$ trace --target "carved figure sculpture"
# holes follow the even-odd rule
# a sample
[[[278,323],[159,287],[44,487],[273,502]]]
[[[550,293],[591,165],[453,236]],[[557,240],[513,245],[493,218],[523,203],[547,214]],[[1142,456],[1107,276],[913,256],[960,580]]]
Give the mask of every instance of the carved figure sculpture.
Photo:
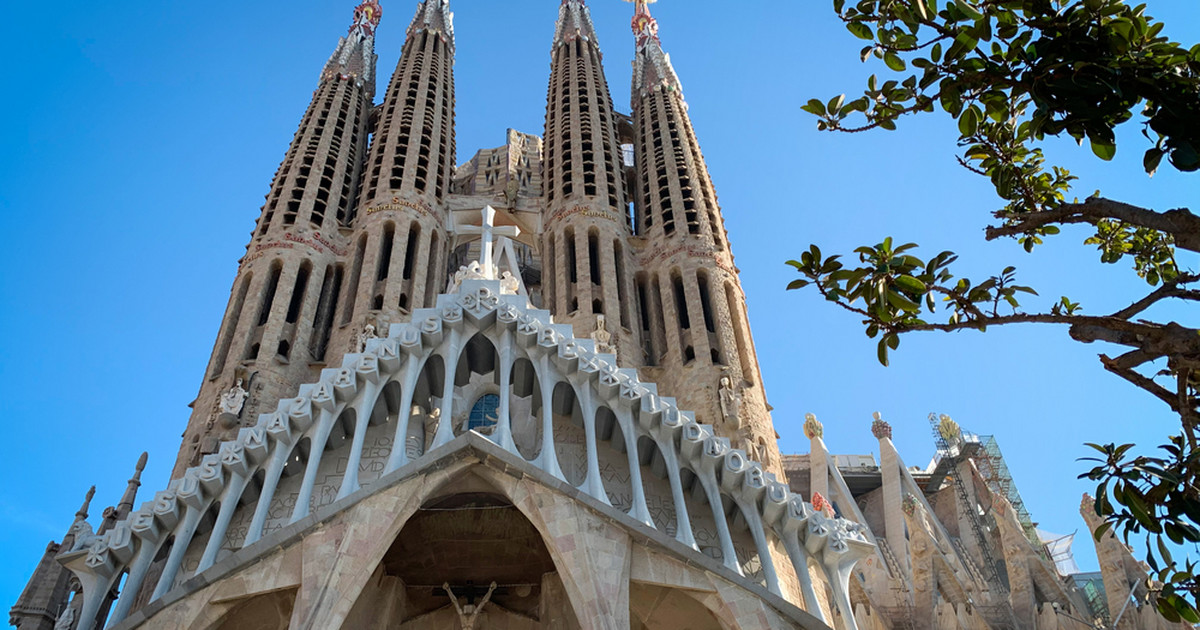
[[[465,267],[465,279],[486,279],[481,263],[478,261],[472,261]]]
[[[721,376],[719,383],[719,401],[722,415],[727,425],[733,428],[738,428],[740,425],[740,406],[743,398],[741,392],[734,389],[728,376]]]
[[[355,352],[361,353],[365,352],[367,343],[370,339],[376,339],[377,337],[375,325],[368,323],[361,332],[356,335],[356,347]]]
[[[72,605],[68,604],[56,621],[55,625],[53,626],[54,630],[73,630],[76,616],[75,608]]]
[[[468,604],[464,606],[460,605],[457,598],[452,591],[448,583],[443,583],[443,590],[447,593],[459,616],[460,626],[461,630],[474,630],[476,622],[483,608],[488,602],[493,593],[498,586],[494,580],[490,585],[489,589],[478,605]]]
[[[224,428],[230,428],[236,424],[249,394],[249,392],[242,387],[244,379],[238,378],[234,386],[227,391],[221,394],[219,401],[219,414],[218,418]]]
[[[504,294],[517,294],[519,291],[520,284],[517,278],[509,271],[502,272],[500,277],[501,287],[501,292]]]
[[[606,329],[606,320],[604,315],[596,315],[596,327],[590,338],[596,343],[596,350],[598,353],[611,354],[616,354],[616,349],[612,344],[612,334]]]

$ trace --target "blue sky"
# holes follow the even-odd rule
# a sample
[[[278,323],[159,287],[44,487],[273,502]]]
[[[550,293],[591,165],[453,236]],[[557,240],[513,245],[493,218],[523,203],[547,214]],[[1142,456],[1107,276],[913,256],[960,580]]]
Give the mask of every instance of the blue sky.
[[[14,602],[48,541],[62,536],[89,485],[99,486],[91,515],[116,502],[141,450],[151,452],[142,500],[164,485],[216,334],[237,265],[274,172],[315,87],[319,70],[349,22],[354,2],[215,1],[200,3],[58,3],[52,12],[32,3],[7,3],[0,10],[0,50],[9,62],[0,109],[0,212],[5,227],[0,257],[0,411],[8,432],[0,465],[9,481],[0,490],[0,546],[4,551],[0,605]],[[829,253],[890,237],[961,253],[961,273],[982,278],[1010,264],[1048,300],[1066,294],[1094,314],[1126,306],[1144,286],[1123,264],[1100,266],[1080,230],[1067,230],[1031,256],[1013,242],[984,242],[981,229],[996,201],[986,182],[954,164],[955,126],[942,115],[905,121],[898,131],[848,135],[817,133],[814,119],[798,109],[806,100],[860,91],[868,74],[887,70],[858,62],[859,43],[838,24],[827,2],[787,0],[666,0],[652,7],[681,79],[720,199],[749,302],[751,322],[783,452],[808,452],[800,425],[811,410],[825,423],[829,449],[841,453],[875,453],[870,412],[879,411],[895,426],[895,441],[908,465],[925,466],[934,452],[927,413],[950,413],[965,429],[997,437],[1028,507],[1044,529],[1065,534],[1083,527],[1076,510],[1088,484],[1077,480],[1084,441],[1156,443],[1177,423],[1165,406],[1101,369],[1095,355],[1107,349],[1070,342],[1062,330],[1046,327],[906,337],[888,369],[880,367],[859,323],[810,293],[783,291],[792,275],[782,262],[816,242]],[[506,127],[541,134],[555,1],[451,0],[456,13],[458,161],[503,142]],[[1077,189],[1159,209],[1200,206],[1197,179],[1164,169],[1151,180],[1140,172],[1141,139],[1132,128],[1120,140],[1117,160],[1105,165],[1071,143],[1054,143],[1049,154],[1081,176]],[[594,0],[593,9],[615,105],[628,112],[631,4]],[[393,69],[415,2],[386,2],[378,36],[380,92]],[[1167,22],[1166,34],[1188,44],[1200,41],[1200,4],[1175,0],[1153,0],[1149,12]],[[1096,568],[1090,542],[1082,535],[1075,551],[1083,568]],[[1157,313],[1195,326],[1195,313]],[[1180,257],[1186,267],[1199,268],[1195,256]]]

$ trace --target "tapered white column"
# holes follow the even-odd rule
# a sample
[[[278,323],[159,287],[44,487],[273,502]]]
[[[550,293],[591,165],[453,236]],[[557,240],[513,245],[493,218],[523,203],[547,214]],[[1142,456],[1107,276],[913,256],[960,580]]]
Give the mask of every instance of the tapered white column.
[[[283,470],[292,451],[292,444],[276,441],[272,455],[265,472],[263,484],[247,534],[242,546],[244,548],[256,542],[261,538],[274,496]]]
[[[359,489],[358,477],[367,428],[377,401],[377,397],[380,387],[379,383],[368,380],[356,399],[353,406],[355,413],[355,429],[350,453],[342,483],[336,498],[340,499],[350,495]]]
[[[345,405],[339,404],[333,409],[322,409],[319,418],[316,431],[311,439],[308,460],[305,464],[304,476],[290,522],[294,523],[305,517],[311,509],[311,500],[323,453],[334,422]]]

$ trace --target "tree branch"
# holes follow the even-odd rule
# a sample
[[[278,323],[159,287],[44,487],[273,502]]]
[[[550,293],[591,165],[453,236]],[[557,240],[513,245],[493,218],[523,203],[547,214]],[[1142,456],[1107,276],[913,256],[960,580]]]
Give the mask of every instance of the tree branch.
[[[1174,410],[1179,411],[1177,395],[1161,386],[1149,378],[1131,369],[1120,367],[1117,362],[1102,353],[1099,358],[1106,369],[1153,395],[1166,403]]]
[[[1186,300],[1200,301],[1200,291],[1182,289],[1180,286],[1200,280],[1200,275],[1184,274],[1166,283],[1145,297],[1126,308],[1116,312],[1111,317],[1123,319],[1128,319],[1140,313],[1158,301],[1169,298],[1178,298]]]
[[[1172,235],[1177,247],[1200,253],[1200,218],[1185,208],[1159,212],[1100,197],[1092,197],[1081,203],[1064,204],[1054,209],[1037,212],[1023,216],[1020,221],[1007,225],[988,227],[986,231],[986,240],[993,240],[999,237],[1021,235],[1053,223],[1086,223],[1094,225],[1105,219],[1114,219],[1138,226],[1156,230]]]

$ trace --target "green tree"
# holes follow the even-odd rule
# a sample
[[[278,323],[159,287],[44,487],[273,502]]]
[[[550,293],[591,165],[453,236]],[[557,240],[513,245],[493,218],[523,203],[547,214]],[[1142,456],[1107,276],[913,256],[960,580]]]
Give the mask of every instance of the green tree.
[[[848,132],[895,128],[901,117],[942,110],[958,123],[961,166],[990,180],[1002,202],[985,232],[987,239],[1014,238],[1030,253],[1065,224],[1087,224],[1095,230],[1083,243],[1098,247],[1101,263],[1127,262],[1147,284],[1146,293],[1130,296],[1130,305],[1111,314],[1090,314],[1066,296],[1030,312],[1021,305],[1038,292],[1017,282],[1013,266],[979,282],[953,275],[954,252],[919,257],[915,243],[895,244],[891,238],[856,249],[852,257],[825,256],[815,244],[790,264],[800,274],[787,289],[811,288],[832,303],[861,317],[869,337],[878,339],[878,358],[885,366],[904,333],[923,331],[952,331],[1024,323],[1063,325],[1074,340],[1087,343],[1101,341],[1125,348],[1118,356],[1099,355],[1103,367],[1165,403],[1180,416],[1180,430],[1152,455],[1135,455],[1131,445],[1097,445],[1096,467],[1081,476],[1097,481],[1096,511],[1128,541],[1144,534],[1147,559],[1155,573],[1157,607],[1167,619],[1200,622],[1200,576],[1192,561],[1173,558],[1168,544],[1200,543],[1200,450],[1197,433],[1200,380],[1200,330],[1174,322],[1146,321],[1147,309],[1163,303],[1200,301],[1197,272],[1179,267],[1176,248],[1200,253],[1200,218],[1187,209],[1155,210],[1097,195],[1081,200],[1070,196],[1073,177],[1065,167],[1047,164],[1042,148],[1046,138],[1066,135],[1090,146],[1097,158],[1110,161],[1116,153],[1115,127],[1128,123],[1140,124],[1147,143],[1143,163],[1150,176],[1164,163],[1181,171],[1200,171],[1200,44],[1188,49],[1161,36],[1162,24],[1121,0],[833,0],[834,8],[850,33],[864,41],[862,60],[880,59],[895,78],[870,77],[860,98],[811,99],[802,109],[818,117],[819,129]]]

